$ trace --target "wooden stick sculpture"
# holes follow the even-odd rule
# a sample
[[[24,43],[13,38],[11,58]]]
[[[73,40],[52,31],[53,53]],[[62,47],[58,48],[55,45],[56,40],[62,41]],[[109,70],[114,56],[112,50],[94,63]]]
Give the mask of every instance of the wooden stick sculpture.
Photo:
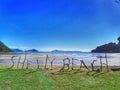
[[[37,61],[37,69],[39,69],[39,60],[35,60]]]
[[[27,64],[26,69],[28,69],[28,64],[29,66],[28,58],[27,60]]]
[[[53,61],[56,59],[54,58],[51,60],[49,60],[51,65],[51,71],[53,68]]]
[[[46,56],[45,66],[44,69],[47,69],[47,65],[48,57],[48,53]]]
[[[72,66],[71,68],[73,71],[74,67],[74,60],[79,60],[77,59],[72,58]]]
[[[14,66],[14,57],[15,57],[17,56],[12,56],[11,58],[12,66],[9,68],[13,68]]]
[[[70,60],[67,56],[67,58],[63,59],[63,67],[60,69],[63,70],[65,69],[65,66],[67,66],[67,70],[69,70],[70,66]]]
[[[108,64],[107,53],[105,53],[106,65],[107,70],[109,73],[109,69],[108,66],[109,68]]]
[[[102,55],[100,58],[100,70],[102,73]]]
[[[94,62],[98,61],[97,60],[93,60],[92,64],[91,62],[92,71],[95,71],[94,66]]]
[[[83,60],[79,61],[81,62],[80,69],[81,70],[83,64],[85,68],[89,71],[90,71],[86,64],[85,64]]]
[[[21,58],[21,56],[19,56],[17,67],[17,69],[18,69]]]
[[[22,69],[24,68],[25,63],[27,56],[27,52],[25,50],[25,57],[23,62]]]

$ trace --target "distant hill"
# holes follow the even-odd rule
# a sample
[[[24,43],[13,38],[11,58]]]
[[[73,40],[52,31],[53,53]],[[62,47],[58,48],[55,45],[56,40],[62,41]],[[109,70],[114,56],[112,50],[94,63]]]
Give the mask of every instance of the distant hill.
[[[19,49],[12,49],[13,52],[25,52],[23,50]]]
[[[81,53],[81,51],[65,51],[59,50],[47,51],[40,51],[36,49],[30,49],[25,51],[28,53],[59,53],[63,54],[64,53],[68,54],[71,53]],[[13,49],[11,50],[15,53],[19,53],[26,52],[20,49]]]
[[[106,44],[96,47],[96,49],[94,49],[90,52],[95,52],[106,53],[104,52],[111,53],[120,53],[120,45],[115,43],[111,43],[113,42]]]
[[[0,40],[0,52],[11,52],[12,50],[2,42]]]
[[[39,51],[35,49],[31,49],[26,51],[27,52],[37,52],[38,54]]]
[[[54,50],[50,52],[53,53],[81,53],[81,51],[66,51],[58,50]]]
[[[110,43],[99,46],[95,47],[97,48],[90,51],[92,52],[98,52],[102,53],[100,52],[104,53],[102,52],[106,53],[104,52],[109,53],[120,53],[120,37],[118,37],[117,40],[118,40],[118,44],[111,42]]]

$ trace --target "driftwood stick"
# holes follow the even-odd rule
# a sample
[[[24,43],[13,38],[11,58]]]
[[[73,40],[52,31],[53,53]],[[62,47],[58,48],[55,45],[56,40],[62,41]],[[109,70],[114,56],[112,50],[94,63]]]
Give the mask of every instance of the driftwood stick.
[[[25,50],[25,57],[23,62],[22,69],[24,68],[25,63],[27,56],[27,52]]]
[[[44,69],[48,68],[47,67],[48,55],[47,53],[46,58],[45,65]]]
[[[54,58],[51,60],[49,60],[51,65],[51,71],[53,68],[53,61],[56,59]]]
[[[68,58],[64,59],[64,67],[65,65],[69,68],[66,70],[69,70],[70,66],[70,59],[67,57]],[[68,60],[68,63],[65,63],[66,60]]]
[[[11,58],[12,66],[9,68],[13,68],[14,66],[14,60],[13,60],[15,56],[12,56]]]
[[[94,69],[94,62],[97,60],[93,60],[92,64],[91,62],[92,71],[96,71]]]
[[[109,72],[108,64],[107,53],[105,53],[106,65],[107,71]]]
[[[88,67],[86,65],[82,59],[81,62],[88,71],[90,71]],[[82,65],[81,64],[81,66],[82,66]]]
[[[29,66],[28,60],[27,58],[27,64],[26,69],[28,69],[28,64]]]
[[[72,58],[72,66],[71,68],[73,71],[74,67],[74,58]]]
[[[19,56],[17,67],[17,69],[18,69],[21,58],[21,56]]]
[[[37,69],[39,69],[39,60],[35,60],[37,61]]]
[[[94,71],[94,67],[93,63],[91,63],[92,71]]]
[[[100,58],[100,70],[102,73],[102,55]]]
[[[77,59],[72,58],[72,65],[71,69],[74,70],[74,60],[79,60]]]
[[[80,60],[80,71],[82,67],[82,62],[81,61],[83,60]]]
[[[66,69],[69,70],[70,66],[70,60],[67,56],[67,58],[63,59],[63,68],[62,66],[61,70],[64,70],[65,66],[69,67]],[[64,62],[67,60],[68,60],[68,63]]]

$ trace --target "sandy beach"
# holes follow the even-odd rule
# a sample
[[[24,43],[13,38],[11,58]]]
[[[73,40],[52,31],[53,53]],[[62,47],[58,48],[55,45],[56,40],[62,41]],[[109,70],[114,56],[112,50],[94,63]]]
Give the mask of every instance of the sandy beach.
[[[83,60],[84,61],[86,65],[90,66],[93,60],[96,60],[95,64],[96,66],[100,64],[100,58],[96,58],[99,56],[103,56],[104,57],[104,54],[98,54],[86,53],[88,54],[84,53],[80,53],[82,54],[27,54],[25,57],[25,54],[1,54],[0,57],[0,64],[5,65],[10,65],[12,64],[11,60],[13,56],[14,56],[13,60],[15,65],[17,64],[19,59],[20,59],[20,64],[22,64],[25,59],[26,56],[26,59],[25,64],[26,64],[28,60],[29,64],[34,65],[38,64],[37,63],[37,59],[38,60],[40,65],[44,65],[46,60],[46,56],[47,58],[47,64],[50,65],[50,63],[53,59],[53,64],[56,65],[63,65],[63,59],[68,58],[70,59],[70,65],[72,62],[72,58],[76,60],[74,60],[74,65],[80,65],[80,60]],[[111,53],[107,54],[109,66],[120,66],[120,54],[118,53]],[[102,58],[103,66],[106,61],[106,59],[105,58]]]

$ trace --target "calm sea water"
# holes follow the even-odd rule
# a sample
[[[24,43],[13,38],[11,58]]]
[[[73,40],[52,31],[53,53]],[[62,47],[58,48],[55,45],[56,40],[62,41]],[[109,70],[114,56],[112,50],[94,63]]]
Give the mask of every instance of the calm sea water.
[[[98,57],[102,57],[102,62],[105,63],[106,63],[105,54],[106,53],[74,53],[64,54],[66,53],[62,54],[52,54],[48,53],[48,62],[46,63],[50,64],[50,60],[51,62],[54,58],[53,65],[62,65],[63,63],[63,59],[68,58],[70,59],[70,63],[72,63],[72,58],[74,61],[74,65],[80,65],[80,61],[82,60],[84,61],[86,65],[92,65],[90,64],[94,61],[92,60],[96,60],[95,65],[100,65],[100,58]],[[0,64],[10,64],[8,65],[12,64],[11,59],[12,56],[16,56],[13,59],[15,63],[16,64],[17,64],[20,57],[21,57],[20,62],[20,64],[22,64],[25,58],[25,55],[23,54],[0,54]],[[26,59],[27,61],[28,59],[28,63],[32,65],[38,64],[37,63],[36,59],[37,60],[39,60],[39,64],[42,65],[46,64],[45,63],[47,52],[46,54],[44,53],[30,53],[32,54],[27,54]],[[108,63],[110,66],[120,66],[120,53],[107,53],[107,57]],[[27,62],[26,60],[25,65]]]

